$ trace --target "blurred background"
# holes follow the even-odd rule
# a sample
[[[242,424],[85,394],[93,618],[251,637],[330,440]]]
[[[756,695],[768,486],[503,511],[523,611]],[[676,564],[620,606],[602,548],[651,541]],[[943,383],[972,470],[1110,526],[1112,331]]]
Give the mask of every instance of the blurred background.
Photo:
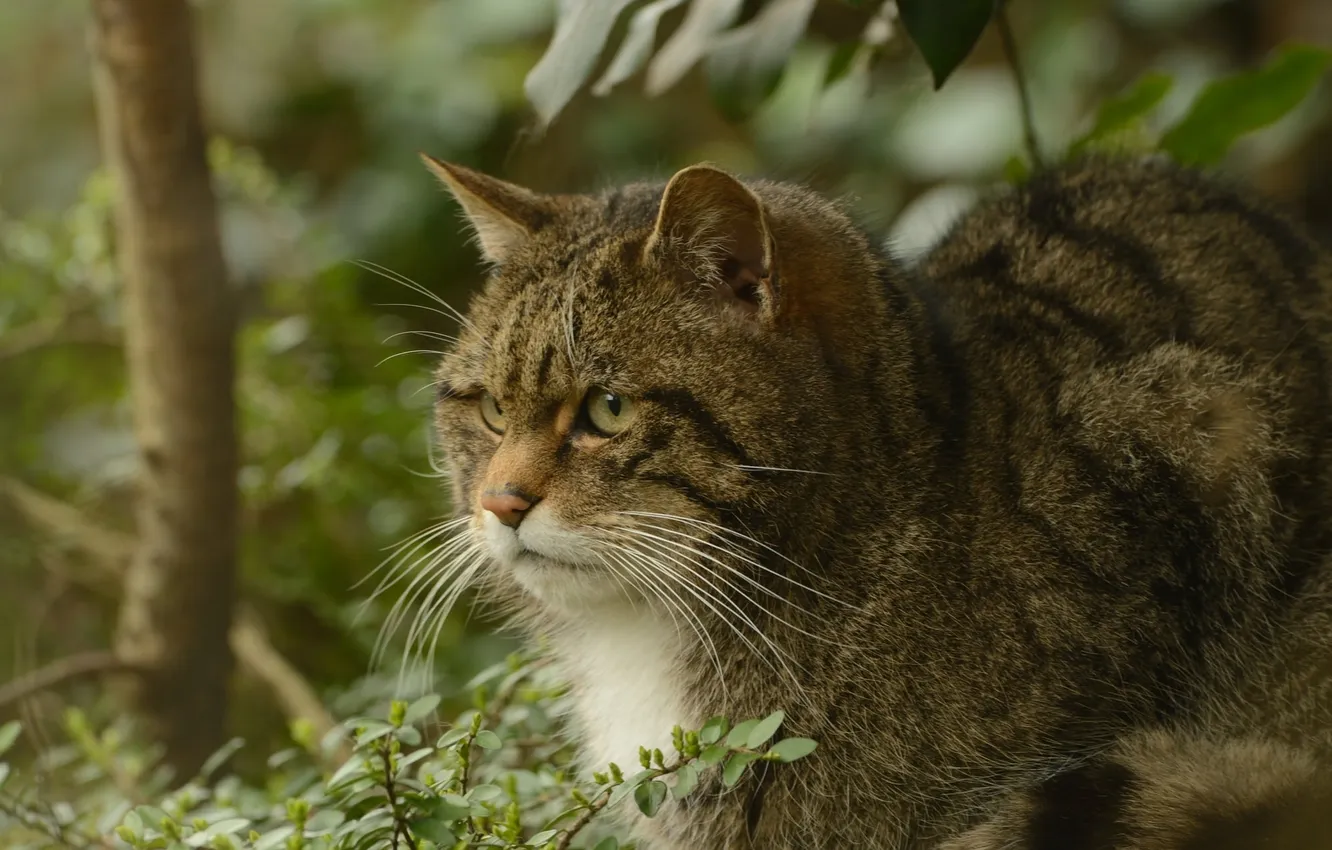
[[[796,179],[850,199],[862,217],[910,257],[921,250],[1022,151],[1017,91],[993,31],[940,92],[917,60],[843,63],[835,42],[864,25],[865,10],[839,0],[822,2],[771,97],[743,113],[715,97],[702,68],[659,97],[647,98],[636,76],[602,97],[583,92],[542,132],[524,96],[523,82],[549,42],[556,9],[548,0],[201,0],[195,5],[204,118],[219,199],[224,256],[241,306],[238,397],[242,447],[240,593],[273,654],[337,716],[381,704],[397,687],[401,637],[390,636],[384,664],[372,665],[372,651],[394,596],[366,602],[375,582],[360,584],[396,544],[450,512],[446,492],[432,470],[429,377],[436,334],[454,327],[422,295],[353,261],[380,264],[462,309],[482,274],[453,204],[419,164],[418,151],[486,170],[540,190],[583,191],[708,160],[741,172]],[[122,363],[122,326],[108,183],[101,170],[87,37],[90,10],[83,0],[31,0],[0,5],[0,683],[111,645],[121,594],[112,561],[133,540],[136,457]],[[1087,127],[1098,103],[1150,70],[1177,80],[1155,121],[1173,120],[1210,78],[1257,62],[1290,39],[1332,45],[1332,2],[1317,0],[1018,0],[1010,12],[1030,81],[1039,138],[1054,153]],[[1332,110],[1326,89],[1278,124],[1243,141],[1225,165],[1306,217],[1322,236],[1332,235]],[[456,702],[463,681],[513,648],[486,616],[459,609],[445,626],[434,662],[434,688]],[[229,730],[250,740],[258,759],[288,734],[284,710],[261,675],[240,664],[230,683]],[[0,706],[0,721],[21,716],[39,729],[72,703],[107,721],[121,709],[96,675]],[[682,15],[680,7],[663,18],[663,33]]]

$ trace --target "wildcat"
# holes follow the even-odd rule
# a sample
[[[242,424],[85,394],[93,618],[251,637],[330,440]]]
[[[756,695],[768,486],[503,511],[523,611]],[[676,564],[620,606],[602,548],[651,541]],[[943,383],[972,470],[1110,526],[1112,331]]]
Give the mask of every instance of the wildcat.
[[[1221,180],[1155,160],[1087,160],[1049,170],[976,206],[915,269],[891,258],[833,202],[797,185],[742,180],[708,165],[685,168],[663,185],[631,185],[594,195],[546,195],[426,158],[465,211],[492,272],[440,364],[437,420],[475,579],[549,645],[572,685],[573,719],[588,767],[635,766],[639,744],[668,750],[672,724],[696,729],[708,716],[751,717],[785,709],[784,733],[817,739],[818,751],[793,765],[763,764],[732,790],[711,775],[697,793],[634,826],[647,848],[1081,848],[1332,847],[1332,790],[1324,760],[1332,739],[1332,566],[1332,260],[1297,224]]]

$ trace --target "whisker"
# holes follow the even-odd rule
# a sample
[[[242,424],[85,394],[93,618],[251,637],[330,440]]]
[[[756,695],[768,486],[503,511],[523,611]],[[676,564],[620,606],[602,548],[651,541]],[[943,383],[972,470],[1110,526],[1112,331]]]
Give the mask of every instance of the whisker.
[[[751,537],[716,524],[701,520],[659,513],[636,511],[619,511],[618,514],[636,517],[659,519],[696,526],[726,534],[756,545],[811,576],[816,574],[774,548]],[[756,559],[724,548],[713,542],[702,538],[696,538],[681,531],[660,526],[651,526],[658,530],[684,536],[699,543],[741,558],[747,563],[774,576],[782,579],[799,588],[829,601],[856,610],[856,606],[800,582],[760,562]]]
[[[649,512],[651,510],[617,510],[617,513],[627,517],[645,517],[651,520],[664,520],[697,526],[730,536],[754,545],[778,557],[803,573],[818,576],[814,571],[797,561],[793,561],[783,553],[762,541],[733,529],[704,520],[696,520],[692,517],[678,517],[674,514]],[[834,597],[822,595],[827,600],[854,610],[857,607]],[[758,568],[772,570],[760,563]]]
[[[442,352],[431,349],[410,349],[395,352],[386,356],[375,364],[375,368],[379,367],[393,359],[398,357],[416,354],[435,356],[440,356]]]
[[[351,260],[352,263],[367,271],[371,272],[391,281],[396,282],[416,292],[425,296],[438,304],[462,325],[475,330],[475,328],[466,316],[428,288],[414,281],[402,274],[372,261],[364,260]]]
[[[717,680],[725,694],[728,690],[719,655],[714,642],[698,618],[677,594],[668,587],[660,588],[651,580],[651,575],[661,570],[660,565],[650,559],[643,553],[624,547],[616,550],[616,554],[622,565],[634,575],[643,579],[643,586],[660,600],[669,612],[677,610],[699,638],[702,645],[712,661],[717,673]],[[636,558],[650,573],[635,567],[631,558]],[[665,597],[665,593],[669,593],[675,603]],[[672,612],[672,620],[676,618]]]
[[[834,476],[835,473],[817,471],[791,468],[741,464],[735,464],[735,468],[747,471],[762,471],[771,472],[794,473],[814,475]]]
[[[765,594],[781,602],[794,605],[789,599],[773,591],[742,571],[707,553],[698,551],[691,546],[686,546],[690,552],[721,567]],[[751,597],[751,601],[767,616],[796,632],[816,640],[825,641],[824,637],[806,630],[765,608]],[[622,529],[628,533],[637,534],[671,546],[674,542],[637,528]],[[744,594],[744,590],[733,584],[723,576],[709,570],[709,572],[737,593]],[[707,542],[680,532],[676,532],[691,542],[709,545]],[[673,530],[654,526],[648,527],[669,533]],[[696,564],[701,569],[707,569],[705,564]],[[713,547],[725,552],[721,547]]]
[[[717,587],[688,562],[680,560],[667,549],[653,547],[658,555],[686,570],[715,594],[715,600],[751,629],[776,655],[785,672],[799,688],[799,680],[790,669],[787,656],[737,604],[724,593],[719,593]],[[718,607],[692,583],[685,581],[684,577],[669,569],[661,569],[661,575],[670,577],[716,614],[751,650],[755,655],[769,665],[777,673],[777,669],[766,657]],[[676,547],[677,551],[685,547]]]
[[[381,344],[387,344],[397,338],[408,335],[413,335],[445,342],[455,344],[459,342],[459,338],[455,336],[438,332],[419,330],[403,330],[391,334],[381,341]]]

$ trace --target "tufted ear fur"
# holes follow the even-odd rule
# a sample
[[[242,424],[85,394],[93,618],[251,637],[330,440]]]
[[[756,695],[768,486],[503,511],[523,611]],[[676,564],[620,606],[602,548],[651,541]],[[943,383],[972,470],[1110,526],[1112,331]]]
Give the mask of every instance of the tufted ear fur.
[[[553,208],[550,199],[519,186],[505,182],[459,165],[444,162],[421,153],[422,159],[431,171],[449,190],[461,206],[472,228],[485,260],[497,266],[553,218]]]
[[[670,180],[662,197],[654,230],[648,242],[648,250],[671,250],[698,279],[715,286],[722,299],[746,312],[771,315],[776,310],[777,290],[775,247],[763,205],[756,195],[736,178],[712,166],[696,165],[680,171]]]

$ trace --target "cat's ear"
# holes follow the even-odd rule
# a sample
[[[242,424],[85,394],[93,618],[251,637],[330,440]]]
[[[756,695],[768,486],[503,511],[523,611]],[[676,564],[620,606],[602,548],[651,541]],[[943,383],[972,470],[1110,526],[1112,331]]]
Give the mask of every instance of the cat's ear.
[[[654,230],[648,242],[649,250],[670,250],[700,279],[715,286],[724,298],[746,311],[771,313],[776,307],[775,247],[763,205],[757,196],[735,177],[712,166],[698,165],[678,171],[669,182],[662,197]]]
[[[516,249],[524,244],[552,218],[553,206],[548,198],[521,187],[455,164],[443,162],[423,153],[421,157],[429,169],[449,190],[461,206],[472,228],[485,260],[499,265]]]

